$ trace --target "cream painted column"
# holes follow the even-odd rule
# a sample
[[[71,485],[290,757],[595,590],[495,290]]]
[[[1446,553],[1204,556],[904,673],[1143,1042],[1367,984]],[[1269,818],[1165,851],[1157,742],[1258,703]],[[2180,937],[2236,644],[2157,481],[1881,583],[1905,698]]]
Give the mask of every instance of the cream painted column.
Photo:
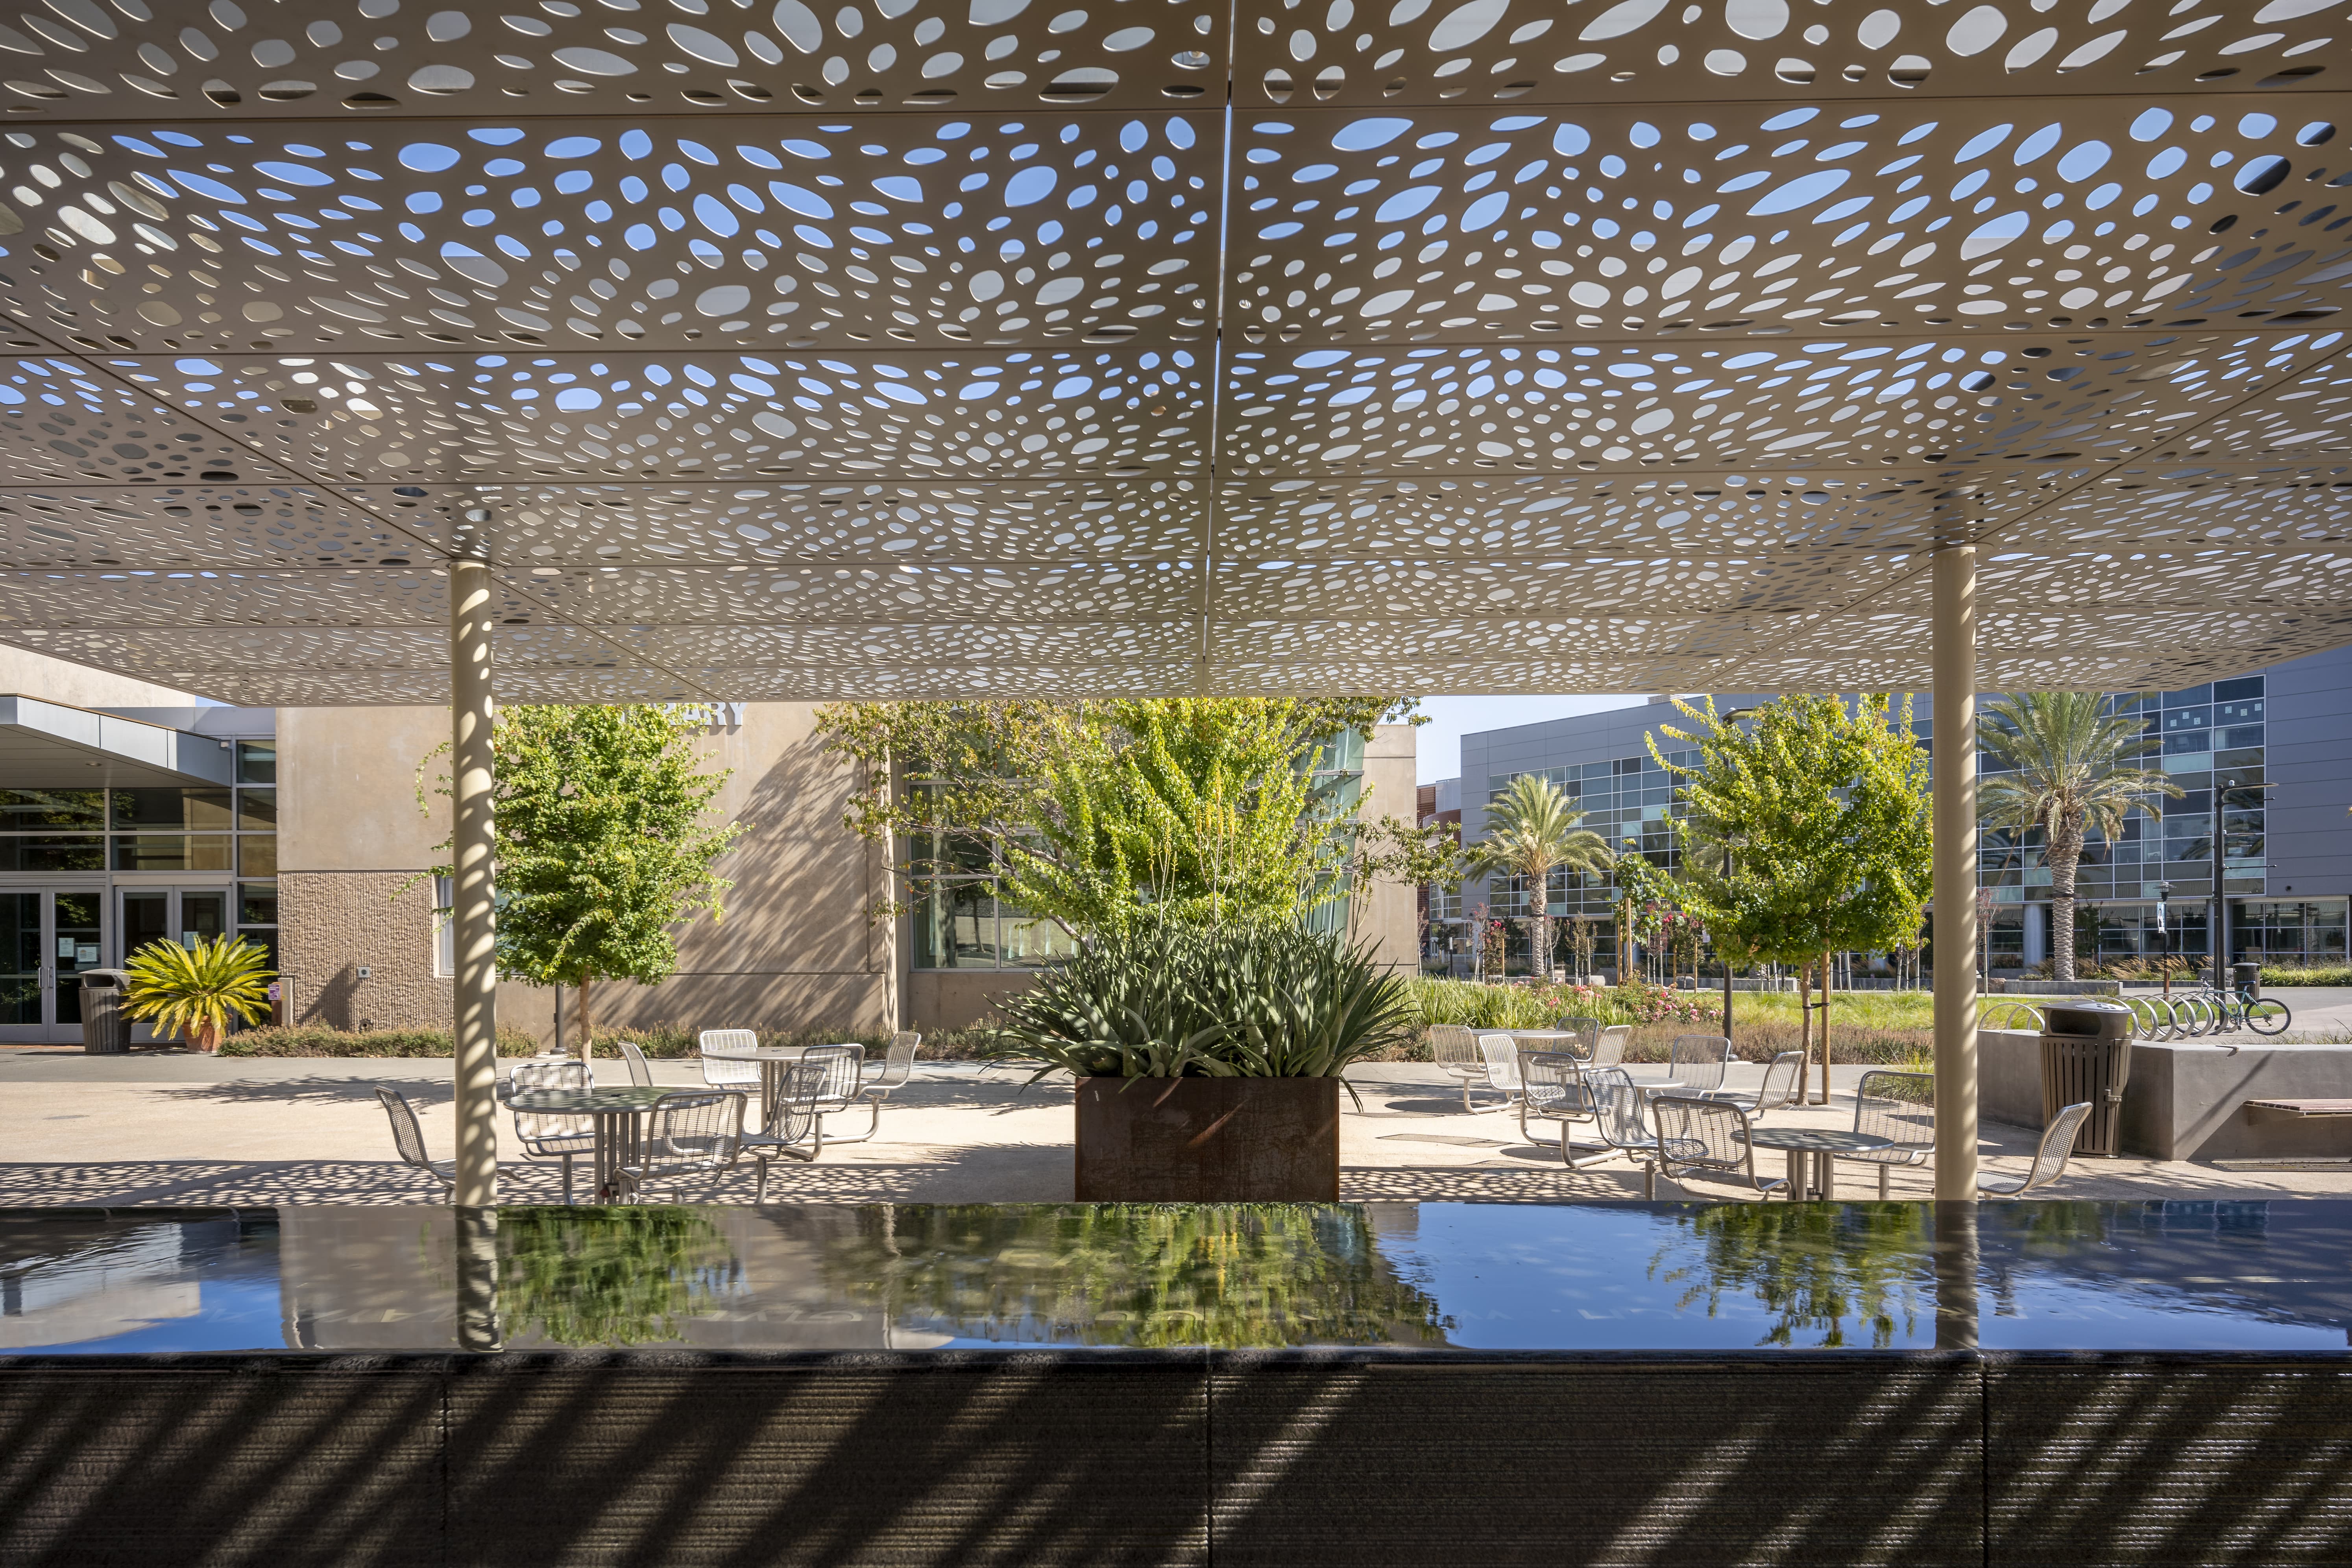
[[[492,656],[494,602],[490,568],[479,561],[453,560],[449,566],[451,602],[450,672],[451,678],[455,984],[457,1175],[453,1202],[462,1207],[487,1207],[497,1203],[496,1092],[496,970],[493,850]]]
[[[1971,544],[1940,547],[1934,552],[1932,589],[1934,966],[1933,984],[1936,1116],[1935,1194],[1938,1200],[1976,1201],[1978,1163],[1978,861],[1976,671],[1976,549]]]

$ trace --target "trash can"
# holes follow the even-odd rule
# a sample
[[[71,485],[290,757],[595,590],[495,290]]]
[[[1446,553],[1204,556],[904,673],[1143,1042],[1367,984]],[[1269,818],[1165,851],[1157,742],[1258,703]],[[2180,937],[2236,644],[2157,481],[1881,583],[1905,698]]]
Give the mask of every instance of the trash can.
[[[127,1054],[132,1024],[124,1008],[126,973],[121,970],[93,969],[79,972],[83,1042],[86,1054]]]
[[[2233,990],[2258,997],[2260,994],[2260,963],[2248,962],[2234,963],[2231,966]]]
[[[2133,1039],[2133,1015],[2124,1005],[2084,998],[2043,1005],[2044,1026],[2041,1040],[2044,1126],[2065,1106],[2087,1102],[2093,1107],[2075,1141],[2075,1152],[2113,1157],[2119,1153],[2121,1100],[2128,1079]]]

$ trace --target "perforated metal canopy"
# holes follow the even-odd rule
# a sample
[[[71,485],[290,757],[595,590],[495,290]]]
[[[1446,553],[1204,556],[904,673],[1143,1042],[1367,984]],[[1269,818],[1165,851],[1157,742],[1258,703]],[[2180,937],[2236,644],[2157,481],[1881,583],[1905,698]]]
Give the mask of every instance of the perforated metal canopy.
[[[244,704],[445,700],[447,554],[486,552],[504,592],[498,690],[509,700],[760,699],[1166,691],[1703,689],[1925,684],[1927,548],[1979,541],[1988,686],[2172,687],[2352,641],[2352,369],[2343,329],[2352,266],[2352,0],[2017,0],[2014,4],[1620,0],[869,0],[822,12],[794,0],[550,0],[435,11],[429,0],[32,0],[1,32],[0,638]]]

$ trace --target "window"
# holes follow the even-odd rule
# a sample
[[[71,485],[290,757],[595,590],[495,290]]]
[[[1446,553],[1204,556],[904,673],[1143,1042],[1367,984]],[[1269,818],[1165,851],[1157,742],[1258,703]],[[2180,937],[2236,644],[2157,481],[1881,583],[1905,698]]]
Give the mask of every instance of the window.
[[[239,936],[262,947],[268,955],[268,964],[273,971],[278,967],[278,910],[277,884],[273,881],[241,883],[238,889],[236,928]]]
[[[433,879],[433,893],[435,907],[435,943],[433,973],[436,977],[454,977],[457,970],[453,914],[441,912],[454,910],[454,878],[437,875]]]

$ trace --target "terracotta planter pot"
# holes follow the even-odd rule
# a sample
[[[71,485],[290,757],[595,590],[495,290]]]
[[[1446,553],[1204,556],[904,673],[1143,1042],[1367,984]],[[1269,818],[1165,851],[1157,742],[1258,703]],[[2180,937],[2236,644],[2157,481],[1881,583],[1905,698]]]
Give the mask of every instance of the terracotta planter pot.
[[[1341,1089],[1338,1079],[1145,1079],[1085,1078],[1076,1085],[1076,1195],[1079,1201],[1182,1202],[1337,1202],[1339,1195],[1339,1106]]]

